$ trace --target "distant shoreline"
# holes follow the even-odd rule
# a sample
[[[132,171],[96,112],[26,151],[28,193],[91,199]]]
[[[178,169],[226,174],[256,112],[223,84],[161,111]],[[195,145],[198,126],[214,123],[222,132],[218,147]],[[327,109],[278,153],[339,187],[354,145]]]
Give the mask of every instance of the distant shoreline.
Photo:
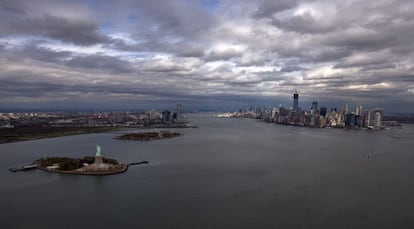
[[[17,142],[34,140],[51,138],[78,135],[96,133],[102,133],[107,132],[118,131],[128,129],[125,127],[46,127],[44,128],[34,128],[30,130],[17,128],[13,129],[4,129],[0,131],[0,144],[10,143]]]
[[[60,137],[97,133],[101,133],[119,131],[131,129],[142,129],[165,128],[198,128],[198,126],[192,126],[185,124],[154,124],[156,125],[140,126],[133,126],[129,127],[125,126],[98,127],[32,127],[34,128],[26,127],[18,127],[10,129],[0,129],[0,144],[3,144],[17,142],[26,141]]]

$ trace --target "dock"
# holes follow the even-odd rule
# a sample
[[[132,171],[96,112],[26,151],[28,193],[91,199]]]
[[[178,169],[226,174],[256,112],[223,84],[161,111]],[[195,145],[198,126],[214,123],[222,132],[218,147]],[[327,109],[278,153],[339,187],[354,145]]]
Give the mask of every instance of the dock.
[[[23,171],[35,169],[37,168],[37,165],[36,164],[32,164],[30,165],[26,165],[20,168],[10,168],[9,171],[14,172]]]
[[[128,166],[136,165],[143,164],[147,164],[150,162],[146,161],[143,161],[139,162],[129,163]]]

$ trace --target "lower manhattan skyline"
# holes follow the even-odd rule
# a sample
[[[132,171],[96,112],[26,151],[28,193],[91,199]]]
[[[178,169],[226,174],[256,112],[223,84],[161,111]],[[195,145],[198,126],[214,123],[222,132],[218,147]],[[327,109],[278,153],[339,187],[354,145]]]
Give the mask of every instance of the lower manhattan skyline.
[[[210,0],[190,1],[186,0],[166,1],[57,1],[45,0],[17,1],[0,1],[0,109],[143,109],[160,108],[182,104],[185,108],[220,110],[254,106],[271,105],[292,106],[291,95],[295,90],[301,94],[300,107],[310,107],[313,100],[328,107],[336,107],[347,104],[351,107],[362,105],[367,108],[379,107],[390,113],[414,113],[414,29],[413,2],[404,0],[372,2],[360,1],[273,1],[269,0],[247,1]]]

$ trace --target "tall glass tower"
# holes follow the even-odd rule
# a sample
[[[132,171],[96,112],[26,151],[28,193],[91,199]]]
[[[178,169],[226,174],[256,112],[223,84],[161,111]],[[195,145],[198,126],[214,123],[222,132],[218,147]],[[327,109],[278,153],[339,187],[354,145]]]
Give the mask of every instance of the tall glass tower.
[[[296,116],[297,116],[299,111],[298,109],[299,109],[298,105],[299,95],[297,91],[295,91],[295,93],[293,95],[293,115]]]

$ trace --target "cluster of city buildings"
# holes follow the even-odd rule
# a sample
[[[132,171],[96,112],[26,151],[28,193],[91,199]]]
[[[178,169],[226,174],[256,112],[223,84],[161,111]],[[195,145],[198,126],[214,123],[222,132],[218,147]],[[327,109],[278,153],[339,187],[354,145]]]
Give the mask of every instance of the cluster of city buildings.
[[[182,114],[181,105],[177,105],[176,109],[159,111],[153,109],[142,112],[30,112],[8,113],[0,113],[0,129],[11,128],[21,125],[33,125],[56,126],[91,126],[95,127],[104,126],[145,126],[154,124],[165,125],[179,124],[184,122]]]
[[[308,110],[302,109],[299,105],[299,95],[297,91],[293,95],[293,106],[288,108],[281,106],[274,108],[256,108],[254,111],[251,107],[248,111],[241,111],[234,113],[229,113],[219,114],[220,117],[240,117],[260,119],[266,122],[272,122],[282,124],[302,126],[315,127],[356,128],[383,129],[385,124],[383,120],[384,112],[382,108],[375,108],[364,111],[362,106],[358,106],[353,110],[349,110],[348,105],[343,106],[339,109],[335,108],[329,108],[322,106],[318,106],[318,101],[313,101],[310,109]]]

